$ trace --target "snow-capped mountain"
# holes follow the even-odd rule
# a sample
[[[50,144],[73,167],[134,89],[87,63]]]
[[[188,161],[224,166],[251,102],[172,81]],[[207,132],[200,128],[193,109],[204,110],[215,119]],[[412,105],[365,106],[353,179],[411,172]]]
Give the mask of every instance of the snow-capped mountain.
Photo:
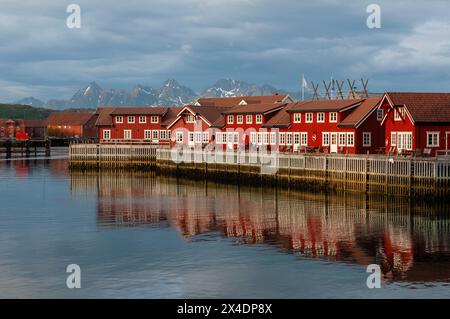
[[[40,107],[44,106],[45,103],[42,101],[33,97],[27,97],[15,102],[15,104],[28,105],[35,107]]]
[[[223,79],[219,80],[213,85],[209,87],[200,94],[198,94],[188,87],[181,85],[174,79],[168,79],[159,88],[155,88],[148,86],[138,85],[129,90],[102,89],[96,82],[92,82],[78,91],[68,100],[49,100],[45,105],[50,108],[56,109],[77,108],[95,108],[101,106],[166,106],[183,105],[192,103],[199,97],[225,97],[240,96],[269,95],[275,93],[287,93],[294,99],[298,99],[301,93],[295,92],[287,92],[283,90],[279,90],[270,85],[255,85],[240,81],[229,79]],[[32,97],[26,99],[32,102]]]

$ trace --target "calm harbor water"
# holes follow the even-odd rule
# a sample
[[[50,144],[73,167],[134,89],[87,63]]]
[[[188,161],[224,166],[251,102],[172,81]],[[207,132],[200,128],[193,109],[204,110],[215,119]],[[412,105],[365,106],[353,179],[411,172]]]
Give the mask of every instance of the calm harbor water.
[[[369,198],[359,194],[334,195],[221,184],[157,176],[151,173],[95,172],[69,172],[64,157],[48,160],[28,160],[0,161],[0,191],[2,202],[0,217],[0,298],[28,297],[33,298],[96,298],[118,297],[127,298],[362,298],[450,298],[450,208],[448,204],[411,203],[398,199]],[[383,284],[381,289],[368,289],[366,267],[375,262],[383,270]],[[73,263],[80,265],[82,289],[67,289],[66,284],[66,266]]]

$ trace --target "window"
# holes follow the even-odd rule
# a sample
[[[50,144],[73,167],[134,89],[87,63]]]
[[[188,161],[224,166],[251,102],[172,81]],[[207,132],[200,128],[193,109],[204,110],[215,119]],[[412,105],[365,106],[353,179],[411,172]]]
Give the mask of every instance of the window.
[[[317,122],[320,123],[324,123],[325,121],[325,113],[321,112],[317,113]]]
[[[363,132],[363,147],[371,147],[371,132]]]
[[[337,112],[330,112],[329,115],[329,122],[332,123],[336,123],[337,121]]]
[[[276,143],[276,132],[271,132],[270,135],[270,145],[275,145]]]
[[[203,143],[208,143],[209,141],[209,132],[203,132]]]
[[[353,132],[351,133],[347,133],[347,146],[352,147],[354,146],[354,134]]]
[[[145,117],[147,116],[139,116],[139,123],[146,123],[147,118]]]
[[[377,110],[377,121],[382,121],[384,116],[384,110],[380,108],[380,109]]]
[[[144,130],[144,139],[151,139],[151,130]]]
[[[397,146],[397,133],[395,132],[391,132],[391,146]]]
[[[439,137],[440,133],[438,132],[427,132],[427,147],[439,147]]]
[[[294,133],[294,145],[299,145],[300,143],[300,133]]]
[[[167,130],[167,139],[170,140],[171,138],[171,130]]]
[[[250,143],[252,144],[256,144],[257,140],[256,142],[256,132],[251,132],[250,135]]]
[[[159,131],[157,130],[153,130],[152,133],[152,139],[154,140],[158,140],[158,135]]]
[[[128,116],[128,123],[135,123],[135,116]]]
[[[124,130],[124,139],[127,140],[131,140],[132,138],[132,131],[130,130]]]
[[[151,116],[151,123],[158,123],[158,116]]]
[[[226,144],[227,142],[227,134],[226,133],[222,133],[222,144]]]
[[[268,145],[269,143],[269,133],[267,132],[262,133],[264,134],[264,145]]]
[[[123,123],[123,116],[116,116],[116,123]]]
[[[322,133],[322,146],[329,146],[330,142],[329,137],[330,139],[330,134],[328,133]]]
[[[230,124],[234,124],[234,116],[232,115],[228,115],[227,118],[227,123]]]
[[[286,144],[288,145],[292,145],[292,133],[286,133]]]
[[[257,143],[258,145],[262,145],[262,137],[263,133],[258,132],[257,135]]]
[[[237,115],[237,124],[243,124],[243,115]]]
[[[183,132],[176,132],[176,142],[179,143],[183,142]]]
[[[194,141],[194,132],[188,132],[188,140],[189,144],[192,144]]]
[[[239,144],[239,132],[235,132],[234,135],[234,142],[233,140],[234,144]]]
[[[279,133],[280,146],[281,145],[285,145],[286,143],[286,133]]]
[[[308,133],[301,133],[301,145],[303,146],[307,146],[308,144]]]
[[[305,122],[308,123],[312,123],[313,121],[313,114],[311,113],[306,113],[306,117]]]
[[[233,132],[228,132],[227,135],[227,142],[229,143],[233,143],[234,136]]]
[[[339,133],[339,146],[345,146],[346,144],[346,133]]]
[[[160,139],[162,140],[166,140],[167,138],[167,131],[163,130],[161,130],[160,133]]]
[[[109,130],[103,130],[103,139],[105,140],[109,140],[111,136],[111,131]]]
[[[395,108],[394,115],[394,120],[397,121],[402,121],[400,120],[404,119],[405,115],[405,111],[404,107],[400,107],[396,109]]]
[[[400,150],[412,150],[412,133],[410,132],[397,132],[397,148]]]
[[[203,136],[202,132],[195,132],[195,143],[199,144],[203,142],[202,141]]]
[[[294,113],[294,123],[301,123],[301,113]]]
[[[246,124],[252,124],[252,115],[246,115]]]
[[[191,114],[187,114],[186,116],[185,114],[185,123],[195,123],[195,116]]]
[[[259,115],[256,115],[256,124],[262,124],[263,120],[263,118],[261,114],[257,114]]]

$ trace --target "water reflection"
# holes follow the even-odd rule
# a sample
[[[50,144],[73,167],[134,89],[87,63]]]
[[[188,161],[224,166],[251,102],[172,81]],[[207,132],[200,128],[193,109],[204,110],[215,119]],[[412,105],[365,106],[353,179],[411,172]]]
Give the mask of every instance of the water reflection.
[[[375,263],[380,265],[387,281],[425,282],[450,281],[450,210],[447,204],[411,203],[402,199],[387,199],[356,194],[332,194],[308,193],[268,188],[247,187],[186,180],[157,176],[151,173],[93,172],[72,172],[70,178],[72,196],[91,196],[94,192],[98,198],[97,227],[131,227],[135,226],[174,227],[183,238],[190,241],[203,240],[216,240],[219,236],[229,238],[236,244],[255,244],[271,246],[284,252],[297,255],[301,258],[320,258],[330,262],[346,262],[364,265]]]

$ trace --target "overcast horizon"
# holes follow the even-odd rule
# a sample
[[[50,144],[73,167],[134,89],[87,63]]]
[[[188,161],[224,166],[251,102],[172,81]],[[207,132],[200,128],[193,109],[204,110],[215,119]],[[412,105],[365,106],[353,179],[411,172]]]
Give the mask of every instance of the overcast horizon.
[[[265,84],[289,91],[299,91],[302,73],[308,81],[320,81],[328,79],[369,79],[369,90],[373,92],[394,91],[450,91],[450,25],[448,17],[450,2],[443,0],[422,1],[388,0],[347,2],[336,0],[319,0],[312,2],[289,0],[275,2],[266,0],[155,0],[151,1],[133,0],[112,5],[106,1],[72,0],[68,1],[26,0],[19,2],[11,0],[0,0],[0,39],[4,45],[0,51],[0,102],[11,102],[30,96],[43,100],[70,98],[76,90],[94,81],[104,88],[127,89],[139,84],[157,87],[169,77],[199,92],[223,77],[260,85]],[[73,2],[81,7],[81,29],[71,29],[66,26],[67,6]],[[381,29],[369,29],[366,24],[367,16],[366,8],[373,2],[381,7]]]

